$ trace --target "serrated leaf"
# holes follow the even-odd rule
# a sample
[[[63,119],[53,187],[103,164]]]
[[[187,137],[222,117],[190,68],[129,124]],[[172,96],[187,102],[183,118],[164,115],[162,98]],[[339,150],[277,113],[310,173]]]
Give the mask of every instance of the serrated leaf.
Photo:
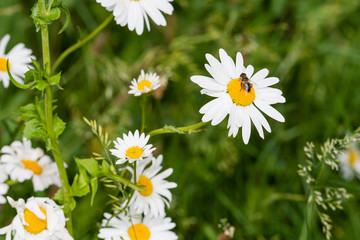
[[[53,124],[55,136],[56,140],[59,137],[64,130],[66,126],[66,123],[61,120],[56,114],[53,119]]]
[[[33,118],[25,123],[24,132],[24,136],[28,139],[30,139],[34,137],[40,138],[46,141],[48,137],[47,133],[45,130],[45,125],[36,118]]]
[[[59,84],[61,75],[60,71],[58,74],[54,75],[49,78],[48,79],[49,84],[51,85],[55,85]]]
[[[63,188],[62,188],[58,190],[54,196],[53,199],[57,201],[61,204],[65,203],[64,202],[64,195]]]
[[[18,112],[21,113],[21,120],[25,120],[35,118],[38,116],[36,111],[35,108],[35,104],[31,103],[21,107],[20,108]]]
[[[59,17],[60,19],[61,12],[59,8],[53,8],[48,15],[47,18],[52,21],[57,20]]]
[[[98,163],[95,159],[89,158],[91,159],[79,159],[75,158],[76,164],[77,164],[79,168],[85,168],[88,173],[93,177],[98,176],[99,171],[100,171]]]
[[[31,12],[31,19],[32,17],[36,28],[36,32],[40,31],[41,25],[37,20],[38,17],[40,16],[39,7],[38,3],[35,3],[35,4],[31,10],[32,14]]]
[[[73,196],[79,197],[87,195],[90,191],[89,182],[86,172],[81,172],[80,170],[80,173],[75,175],[75,177],[73,183],[71,187]]]
[[[92,178],[90,182],[91,188],[91,207],[93,204],[94,198],[96,194],[98,187],[98,178],[96,177],[94,178]]]

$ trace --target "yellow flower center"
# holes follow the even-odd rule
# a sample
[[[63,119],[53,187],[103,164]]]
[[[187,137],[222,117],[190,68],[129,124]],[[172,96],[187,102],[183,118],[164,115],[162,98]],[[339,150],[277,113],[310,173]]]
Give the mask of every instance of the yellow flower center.
[[[253,87],[252,86],[250,92],[247,92],[242,86],[241,80],[242,79],[238,78],[230,81],[227,87],[227,91],[231,98],[234,103],[241,106],[247,106],[251,104],[254,101],[255,97],[255,92]]]
[[[139,181],[137,183],[138,186],[144,186],[143,189],[144,189],[143,191],[139,191],[139,192],[142,196],[146,196],[146,197],[150,195],[151,195],[151,194],[153,190],[153,185],[150,179],[143,175],[142,174],[139,178]]]
[[[135,224],[128,228],[128,234],[131,240],[149,240],[150,238],[150,232],[149,228],[145,225],[141,223],[137,223],[139,224]]]
[[[0,57],[0,71],[7,72],[7,59],[3,58]],[[9,70],[11,67],[10,62],[9,64]]]
[[[39,175],[41,174],[43,170],[39,164],[35,161],[31,160],[23,160],[21,161],[25,169],[32,170],[35,175]]]
[[[24,218],[25,222],[29,224],[27,227],[27,225],[23,225],[26,231],[33,234],[37,234],[41,232],[47,228],[47,218],[46,218],[43,220],[38,218],[34,213],[27,209],[25,209],[24,214]],[[46,217],[46,210],[42,207],[40,207],[40,209],[45,215]]]
[[[138,83],[138,90],[145,90],[145,88],[146,86],[149,90],[151,86],[151,82],[147,80],[142,80],[142,81]]]
[[[348,158],[349,164],[353,166],[357,160],[357,156],[356,151],[352,150],[353,151],[350,151]]]
[[[126,153],[126,156],[132,159],[136,159],[140,157],[141,157],[142,153],[143,155],[143,151],[140,147],[136,146],[132,146],[134,147],[131,147],[127,149],[125,155]]]

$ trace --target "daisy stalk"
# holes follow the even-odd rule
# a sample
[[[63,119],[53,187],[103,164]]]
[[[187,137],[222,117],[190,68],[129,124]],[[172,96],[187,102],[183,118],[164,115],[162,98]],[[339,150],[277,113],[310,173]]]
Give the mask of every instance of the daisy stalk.
[[[153,130],[152,131],[148,133],[148,135],[153,136],[161,134],[170,133],[181,133],[188,132],[190,135],[191,131],[201,128],[210,122],[200,122],[189,126],[179,127],[169,127],[165,126],[165,127]]]
[[[48,135],[50,139],[52,151],[54,157],[58,168],[61,180],[64,194],[64,206],[70,205],[71,197],[71,189],[68,180],[67,174],[64,166],[64,162],[61,155],[54,132],[53,125],[53,116],[52,93],[52,89],[50,85],[48,85],[45,90],[45,98],[46,106],[45,104],[46,122],[46,128]],[[51,77],[50,47],[49,42],[48,24],[41,24],[42,52],[43,50],[43,64],[47,77]],[[71,236],[72,234],[72,224],[71,207],[65,207],[64,211],[66,216],[69,220],[67,221],[66,226]],[[39,8],[39,12],[41,16],[45,17],[47,16],[47,12],[45,0],[38,0]]]
[[[66,57],[84,45],[92,39],[99,33],[113,20],[114,16],[111,14],[103,21],[104,22],[100,25],[92,32],[86,37],[75,44],[71,46],[67,49],[58,57],[53,66],[51,72],[54,73],[59,66]]]

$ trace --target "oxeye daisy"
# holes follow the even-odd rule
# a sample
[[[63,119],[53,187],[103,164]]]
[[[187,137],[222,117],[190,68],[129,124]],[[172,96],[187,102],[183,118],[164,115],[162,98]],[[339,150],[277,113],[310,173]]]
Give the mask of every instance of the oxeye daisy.
[[[339,155],[340,165],[340,172],[344,179],[348,180],[352,180],[355,176],[360,179],[360,153],[354,144],[351,148]]]
[[[123,134],[123,139],[119,138],[114,142],[115,146],[115,149],[110,149],[110,152],[115,156],[120,159],[115,164],[121,164],[127,162],[132,163],[135,161],[142,160],[147,157],[151,156],[151,154],[156,148],[152,148],[152,144],[147,144],[150,137],[149,134],[147,137],[143,132],[140,136],[137,129],[133,135],[129,130],[129,135]]]
[[[112,219],[111,214],[107,213],[104,214],[105,218],[102,223],[103,228],[101,228],[98,237],[102,239],[109,240],[174,240],[178,239],[177,235],[173,232],[169,230],[173,229],[176,226],[175,223],[171,222],[171,218],[160,217],[146,216],[142,218],[141,215],[137,215],[132,213],[128,214],[124,212],[113,218]]]
[[[161,164],[163,160],[163,156],[159,155],[157,158],[153,157],[145,159],[137,165],[136,172],[136,181],[138,186],[142,186],[143,191],[135,191],[129,205],[133,208],[135,213],[139,214],[144,213],[144,215],[161,216],[165,216],[165,204],[168,208],[172,199],[172,195],[169,189],[177,187],[177,184],[173,182],[169,182],[164,179],[168,177],[172,174],[173,170],[172,168],[167,169],[160,173],[162,168]],[[134,169],[128,168],[129,171],[134,175]],[[151,163],[150,167],[148,165]]]
[[[32,50],[25,48],[25,45],[22,43],[20,43],[15,46],[6,54],[5,53],[6,47],[10,39],[10,34],[6,34],[0,41],[0,81],[2,81],[5,88],[9,86],[10,79],[7,72],[7,63],[9,60],[9,68],[10,72],[16,81],[23,84],[24,73],[25,74],[31,66],[28,65],[31,63],[31,58],[36,59],[32,54]]]
[[[155,73],[146,73],[142,70],[141,69],[141,73],[137,80],[135,79],[131,82],[130,89],[128,93],[130,94],[134,94],[134,96],[139,96],[143,94],[144,93],[149,93],[147,92],[153,91],[160,87],[160,80],[159,76]]]
[[[8,178],[8,177],[4,170],[3,171],[3,167],[4,166],[0,165],[0,204],[2,204],[6,203],[6,200],[4,196],[7,192],[9,187],[8,185],[4,183]]]
[[[10,179],[15,181],[24,182],[25,180],[32,179],[33,185],[35,191],[42,191],[51,185],[54,184],[61,188],[61,183],[58,170],[55,162],[52,162],[49,156],[45,155],[42,149],[38,148],[32,148],[30,140],[23,138],[23,142],[17,141],[13,142],[10,146],[4,146],[0,152],[4,154],[0,157],[0,161],[3,165],[7,174],[9,175]]]
[[[284,117],[275,109],[271,105],[277,103],[284,103],[285,99],[282,95],[281,91],[275,88],[269,87],[279,82],[279,79],[275,77],[267,77],[269,70],[263,69],[254,74],[254,67],[250,65],[245,68],[243,64],[243,58],[240,52],[237,53],[235,63],[223,49],[219,49],[220,61],[210,54],[206,54],[206,58],[209,63],[204,66],[212,77],[202,76],[192,76],[191,80],[202,88],[201,93],[216,98],[206,104],[200,109],[200,113],[204,114],[201,121],[206,122],[211,121],[211,125],[217,125],[229,114],[228,125],[229,131],[228,135],[235,137],[242,126],[242,137],[245,144],[247,144],[249,140],[251,132],[251,122],[254,124],[261,138],[264,138],[263,127],[270,133],[271,129],[261,111],[270,117],[281,122],[285,121]]]
[[[144,28],[144,21],[147,28],[150,32],[149,16],[157,25],[166,26],[166,20],[162,13],[162,12],[171,15],[173,11],[173,7],[171,4],[172,0],[97,0],[98,4],[99,3],[109,11],[113,11],[116,23],[122,26],[128,25],[129,30],[135,30],[138,35],[142,35]]]
[[[6,239],[11,239],[12,234],[14,240],[72,240],[73,238],[69,234],[65,226],[66,219],[62,210],[54,201],[48,198],[37,198],[31,197],[25,202],[22,198],[15,202],[12,198],[8,197],[8,201],[11,206],[17,210],[17,214],[10,225],[0,229],[0,234],[6,234]]]

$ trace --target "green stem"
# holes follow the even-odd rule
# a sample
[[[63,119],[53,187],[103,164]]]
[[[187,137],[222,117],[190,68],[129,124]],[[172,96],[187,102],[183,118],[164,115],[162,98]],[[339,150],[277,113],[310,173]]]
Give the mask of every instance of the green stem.
[[[145,128],[145,121],[146,117],[145,110],[146,102],[146,98],[145,94],[143,94],[142,99],[142,120],[141,129],[141,133],[143,133]]]
[[[200,122],[189,126],[173,128],[171,127],[166,127],[166,126],[162,128],[153,130],[154,131],[149,132],[150,137],[151,136],[154,136],[159,134],[172,133],[184,133],[186,132],[191,133],[191,131],[195,130],[204,126],[210,122]]]
[[[107,17],[101,25],[100,25],[92,32],[85,38],[81,40],[64,51],[58,58],[55,62],[52,68],[52,73],[54,73],[64,59],[69,55],[76,50],[81,47],[88,42],[93,38],[107,26],[113,19],[114,18],[112,14],[111,15]]]
[[[52,150],[59,172],[64,192],[64,205],[70,204],[70,186],[68,180],[67,174],[64,166],[64,162],[61,156],[60,152],[55,136],[53,125],[53,117],[52,94],[52,90],[50,85],[48,85],[45,91],[45,100],[46,106],[45,105],[46,118],[46,126],[47,132],[49,137]],[[51,76],[50,48],[49,43],[49,38],[48,25],[44,23],[41,27],[42,44],[43,58],[43,63],[47,78]],[[66,207],[65,215],[68,220],[66,224],[70,235],[72,235],[72,222],[71,209]],[[40,13],[43,17],[47,15],[47,11],[46,7],[45,0],[38,0]]]

